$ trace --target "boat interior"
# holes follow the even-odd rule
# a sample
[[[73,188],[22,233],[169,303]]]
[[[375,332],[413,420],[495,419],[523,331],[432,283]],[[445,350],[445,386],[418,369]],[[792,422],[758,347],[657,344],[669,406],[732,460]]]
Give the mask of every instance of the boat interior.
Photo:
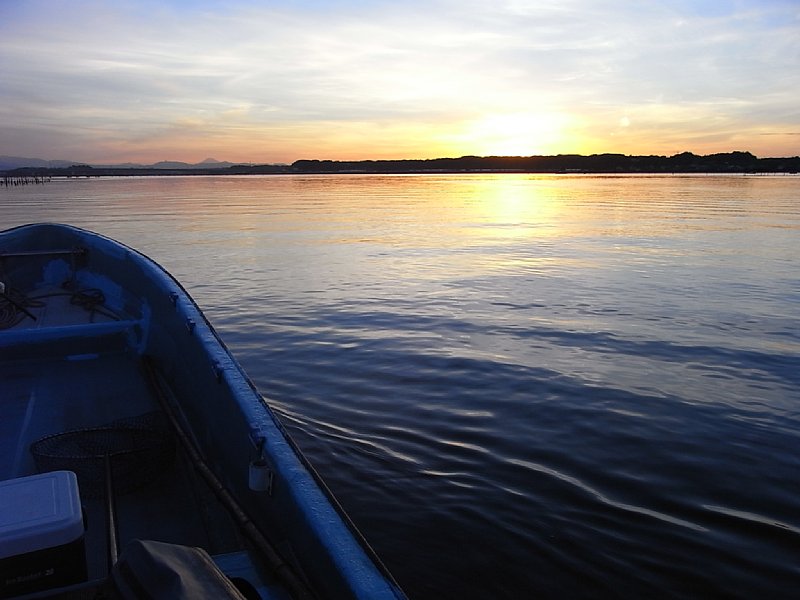
[[[164,398],[152,380],[153,374],[130,343],[132,330],[143,327],[141,311],[109,310],[100,291],[67,285],[21,290],[6,288],[0,301],[0,481],[30,476],[43,471],[62,469],[76,472],[82,507],[88,581],[106,581],[118,556],[132,539],[154,540],[205,549],[222,572],[237,584],[240,593],[249,598],[289,598],[273,574],[257,559],[228,511],[197,472],[185,447],[179,442],[164,410]]]

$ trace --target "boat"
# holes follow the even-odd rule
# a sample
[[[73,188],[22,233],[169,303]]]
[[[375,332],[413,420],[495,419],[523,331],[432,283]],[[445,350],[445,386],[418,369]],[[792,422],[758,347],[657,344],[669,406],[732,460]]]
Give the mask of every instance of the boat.
[[[0,233],[0,591],[0,597],[55,597],[328,599],[333,598],[404,599],[404,594],[182,285],[152,259],[108,237],[69,225],[45,223],[16,227]]]

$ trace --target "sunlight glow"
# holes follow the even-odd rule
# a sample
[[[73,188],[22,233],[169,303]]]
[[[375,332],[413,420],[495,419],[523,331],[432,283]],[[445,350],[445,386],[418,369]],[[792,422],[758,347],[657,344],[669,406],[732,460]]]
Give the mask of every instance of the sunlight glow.
[[[566,116],[558,113],[525,113],[492,114],[470,125],[463,140],[465,146],[472,147],[477,154],[503,156],[527,156],[531,155],[557,153],[570,146],[572,140],[567,139],[566,127],[568,120]]]

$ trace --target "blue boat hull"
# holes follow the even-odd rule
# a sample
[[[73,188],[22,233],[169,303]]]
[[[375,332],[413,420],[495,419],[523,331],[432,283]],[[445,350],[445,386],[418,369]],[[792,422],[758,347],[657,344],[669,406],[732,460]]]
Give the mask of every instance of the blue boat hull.
[[[82,421],[70,413],[66,422],[52,422],[55,429],[97,426],[101,413],[125,418],[137,401],[123,399],[130,389],[147,389],[139,395],[155,398],[182,433],[187,458],[201,471],[207,469],[205,482],[235,507],[233,517],[250,553],[263,560],[261,542],[267,545],[277,590],[302,596],[305,591],[319,598],[401,598],[405,597],[312,468],[190,296],[177,281],[151,259],[106,237],[66,225],[45,224],[20,227],[0,233],[0,279],[5,285],[6,308],[15,314],[0,331],[0,359],[16,382],[36,379],[37,364],[55,365],[55,371],[82,372],[86,389],[108,385],[109,395],[120,398],[118,413],[111,414],[113,401],[80,413],[89,415]],[[4,447],[13,458],[4,468],[0,479],[30,475],[35,467],[23,450],[33,439],[32,423],[38,423],[31,389],[44,389],[42,384],[31,384],[18,392],[20,431],[5,436]],[[95,305],[79,309],[90,316],[71,319],[66,308],[59,314],[59,295],[61,290],[71,289],[70,304],[80,289]],[[131,374],[115,379],[113,370],[102,367],[107,356],[136,365],[142,381],[127,381]],[[136,508],[128,512],[149,513],[156,511]]]

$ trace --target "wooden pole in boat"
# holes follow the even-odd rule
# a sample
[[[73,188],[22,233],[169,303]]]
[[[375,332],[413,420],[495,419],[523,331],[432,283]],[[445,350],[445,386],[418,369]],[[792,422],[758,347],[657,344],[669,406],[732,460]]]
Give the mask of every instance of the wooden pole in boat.
[[[107,534],[108,538],[108,556],[109,562],[108,569],[109,573],[116,562],[117,562],[119,549],[118,548],[116,513],[113,489],[112,468],[112,456],[106,453],[104,456],[105,478],[105,489],[107,522],[108,530]]]
[[[316,596],[302,578],[281,556],[252,520],[245,513],[231,494],[210,468],[194,443],[183,429],[170,402],[170,392],[167,384],[163,381],[152,357],[143,356],[142,363],[150,385],[162,409],[168,418],[177,437],[187,454],[192,465],[236,522],[242,532],[254,546],[266,563],[287,588],[291,597],[296,600],[316,600]]]

